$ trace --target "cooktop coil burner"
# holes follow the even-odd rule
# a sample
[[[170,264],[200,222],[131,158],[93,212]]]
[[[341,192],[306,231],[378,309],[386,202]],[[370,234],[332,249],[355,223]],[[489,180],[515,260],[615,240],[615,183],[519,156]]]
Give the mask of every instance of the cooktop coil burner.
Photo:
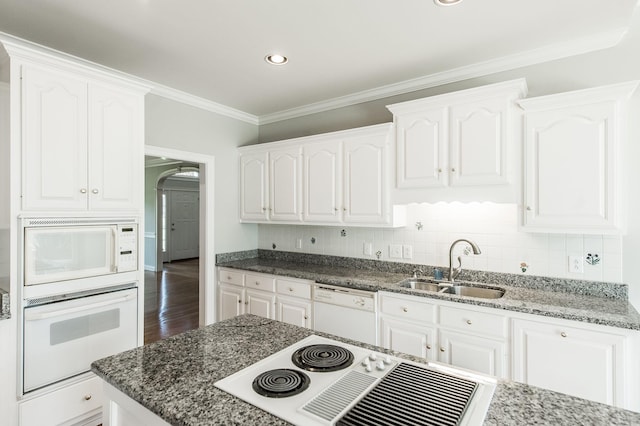
[[[252,385],[254,390],[260,395],[273,398],[283,398],[299,394],[308,388],[310,383],[310,379],[305,373],[291,369],[274,369],[262,373],[255,378]]]
[[[328,344],[319,344],[306,346],[299,349],[294,352],[291,359],[296,366],[304,370],[315,372],[331,372],[341,370],[352,365],[354,358],[353,353],[347,349],[339,346]]]

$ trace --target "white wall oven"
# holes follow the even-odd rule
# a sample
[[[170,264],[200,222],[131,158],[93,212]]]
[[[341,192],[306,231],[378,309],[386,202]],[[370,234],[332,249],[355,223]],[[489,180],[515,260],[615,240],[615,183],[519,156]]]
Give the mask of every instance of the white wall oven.
[[[49,290],[35,290],[35,287],[60,282],[70,283],[75,280],[78,284],[76,289],[81,290],[81,286],[91,282],[90,278],[97,282],[97,286],[112,284],[116,279],[107,276],[137,271],[138,267],[138,225],[133,219],[35,218],[24,218],[23,223],[23,252],[25,297],[33,297],[56,293],[58,289],[67,293],[74,288],[67,286],[63,290],[58,286],[49,286]]]
[[[133,348],[137,346],[137,289],[134,283],[100,290],[102,292],[88,292],[26,300],[23,312],[23,394],[89,371],[91,362],[98,359]]]

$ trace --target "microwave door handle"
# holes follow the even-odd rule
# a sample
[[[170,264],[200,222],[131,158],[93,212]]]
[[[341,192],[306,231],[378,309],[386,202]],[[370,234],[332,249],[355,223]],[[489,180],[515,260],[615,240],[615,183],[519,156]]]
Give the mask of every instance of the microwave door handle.
[[[135,297],[134,292],[114,299],[98,302],[92,304],[79,306],[66,309],[44,312],[40,313],[36,312],[31,312],[29,308],[25,309],[24,317],[25,321],[34,321],[46,319],[83,311],[95,309],[97,308],[125,302]]]
[[[116,272],[118,271],[118,253],[117,255],[118,247],[118,241],[117,237],[118,235],[117,230],[117,226],[113,226],[111,229],[112,233],[112,257],[111,272],[115,273]]]

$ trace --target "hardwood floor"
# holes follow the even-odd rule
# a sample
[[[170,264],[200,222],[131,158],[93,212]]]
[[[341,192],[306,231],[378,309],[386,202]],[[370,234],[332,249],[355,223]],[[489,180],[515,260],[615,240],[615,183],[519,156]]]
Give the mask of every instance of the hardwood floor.
[[[198,273],[199,259],[196,258],[165,263],[162,272],[155,272],[145,271],[144,330],[144,343],[146,344],[178,334],[198,327],[199,309],[199,277]]]

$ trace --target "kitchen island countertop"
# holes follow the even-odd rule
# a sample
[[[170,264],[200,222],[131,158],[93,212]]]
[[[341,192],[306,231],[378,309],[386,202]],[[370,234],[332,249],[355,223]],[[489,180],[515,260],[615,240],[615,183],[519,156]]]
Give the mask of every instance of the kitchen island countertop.
[[[485,299],[432,292],[418,291],[400,287],[398,283],[408,278],[408,274],[395,271],[383,271],[358,267],[347,267],[340,265],[322,265],[256,257],[217,264],[222,267],[309,280],[320,283],[372,291],[385,291],[506,310],[511,311],[578,321],[633,330],[640,330],[640,315],[625,297],[604,297],[580,293],[580,288],[563,291],[552,291],[561,288],[564,282],[558,278],[558,284],[554,284],[552,278],[545,278],[544,283],[537,288],[518,284],[517,276],[502,274],[512,280],[485,282],[484,284],[496,286],[506,291],[504,296],[498,299]],[[530,282],[537,277],[525,277]],[[594,286],[600,283],[584,282]]]
[[[310,330],[250,315],[244,315],[185,333],[94,362],[91,368],[98,376],[172,425],[286,425],[284,421],[229,394],[214,387],[215,382],[260,360],[312,334]],[[499,381],[484,423],[485,425],[538,424],[640,425],[640,414],[606,405],[510,381]],[[315,333],[368,348],[372,346],[320,333]],[[376,350],[416,361],[421,359],[376,348]]]

